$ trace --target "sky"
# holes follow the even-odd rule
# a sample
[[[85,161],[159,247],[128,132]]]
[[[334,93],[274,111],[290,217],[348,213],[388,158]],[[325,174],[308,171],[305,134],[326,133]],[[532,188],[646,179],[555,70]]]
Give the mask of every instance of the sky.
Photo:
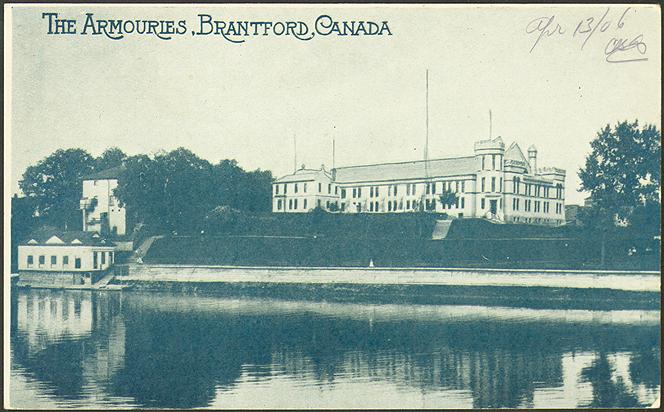
[[[580,204],[587,195],[579,192],[578,172],[590,150],[590,142],[605,124],[634,119],[661,127],[660,9],[653,6],[564,6],[356,6],[221,6],[170,7],[47,6],[11,7],[11,19],[5,17],[12,34],[5,37],[5,51],[11,58],[5,97],[10,96],[10,127],[5,129],[5,163],[12,194],[19,191],[17,182],[27,167],[60,148],[81,147],[96,156],[113,145],[131,155],[185,147],[211,162],[235,158],[244,169],[269,169],[277,177],[293,172],[295,162],[311,167],[332,166],[332,140],[336,147],[335,166],[341,166],[422,159],[426,133],[426,101],[425,72],[429,70],[429,158],[472,155],[474,141],[489,137],[489,109],[492,113],[492,135],[501,136],[507,145],[516,140],[524,151],[533,143],[538,149],[538,165],[566,169],[567,204]],[[239,45],[218,36],[191,36],[190,31],[198,28],[198,14],[210,14],[215,20],[305,21],[312,30],[317,17],[326,13],[336,21],[387,21],[392,36],[317,36],[306,42],[290,36],[251,36]],[[189,32],[165,41],[151,35],[128,35],[120,40],[80,34],[86,11],[105,19],[186,19]],[[62,17],[77,19],[77,35],[50,35],[42,12],[57,12]],[[606,55],[613,45],[629,46],[635,37],[642,54],[635,48]],[[540,40],[535,19],[542,17],[551,22]],[[609,64],[608,60],[648,58],[638,61]]]

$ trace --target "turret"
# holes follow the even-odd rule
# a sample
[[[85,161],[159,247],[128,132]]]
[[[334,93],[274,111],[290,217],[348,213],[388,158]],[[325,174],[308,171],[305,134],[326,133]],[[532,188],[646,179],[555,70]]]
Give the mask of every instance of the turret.
[[[528,155],[531,172],[533,175],[537,174],[537,150],[535,146],[531,145],[528,149]]]
[[[480,170],[501,170],[502,168],[503,158],[505,150],[505,146],[501,137],[497,137],[494,139],[483,140],[475,142],[474,148],[475,156],[478,160]]]

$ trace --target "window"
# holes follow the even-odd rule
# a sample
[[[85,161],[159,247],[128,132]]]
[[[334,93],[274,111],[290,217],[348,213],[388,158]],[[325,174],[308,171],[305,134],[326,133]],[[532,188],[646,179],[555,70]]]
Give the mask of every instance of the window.
[[[492,155],[492,170],[495,170],[496,168],[496,155]]]
[[[484,192],[485,190],[485,177],[482,177],[481,182],[481,192]]]
[[[338,186],[335,186],[335,190],[334,191],[336,196],[338,193]]]
[[[343,213],[345,210],[346,203],[341,203],[340,208],[340,209]]]
[[[318,193],[321,193],[322,191],[322,183],[318,183]]]
[[[375,203],[371,202],[369,204],[369,211],[372,212],[374,211],[374,204]]]
[[[358,189],[358,197],[362,197],[362,189],[360,186]]]
[[[279,194],[279,185],[275,185],[275,194]]]
[[[81,258],[77,258],[79,257],[75,258],[75,267],[76,269],[80,269],[81,267]]]
[[[485,156],[482,156],[481,161],[481,169],[484,170],[485,168]]]
[[[465,198],[463,197],[460,198],[461,203],[461,207],[462,209],[465,208]]]
[[[519,194],[519,186],[520,178],[518,177],[514,177],[513,180],[513,193],[518,194]]]
[[[398,187],[396,184],[393,189],[393,194],[395,197],[398,193]]]
[[[496,190],[496,179],[497,178],[493,177],[491,179],[491,192],[495,192]]]
[[[375,190],[375,196],[378,197],[379,195],[379,187],[376,187]]]
[[[370,187],[370,197],[374,197],[374,187]]]
[[[284,184],[284,188],[283,193],[286,194],[287,194],[287,184]]]
[[[103,266],[106,262],[106,252],[101,252],[101,263]]]
[[[298,207],[298,199],[294,199],[294,203],[293,205],[294,209],[297,209]]]
[[[346,191],[343,187],[341,190],[341,198],[344,199],[346,198]]]
[[[411,202],[412,201],[408,200],[406,202],[406,208],[407,210],[411,208]]]
[[[93,268],[96,269],[98,268],[98,254],[97,252],[93,252]]]
[[[455,192],[458,193],[459,191],[459,182],[457,181],[455,181]]]
[[[407,191],[407,195],[410,196],[411,194],[411,185],[409,184],[406,185]]]
[[[28,267],[32,267],[34,264],[34,259],[33,255],[28,255],[27,258],[27,265]]]
[[[52,267],[56,265],[57,265],[57,256],[53,255],[50,258],[50,263]]]
[[[481,209],[485,209],[485,200],[483,197],[481,200]]]
[[[303,190],[305,194],[307,191],[307,183],[304,183],[303,186]]]
[[[328,184],[328,194],[331,194],[331,184]]]
[[[279,199],[277,201],[277,210],[281,210],[282,208],[282,201],[283,200]]]
[[[40,255],[39,258],[39,265],[40,267],[44,265],[45,263],[45,257],[44,255]]]
[[[304,199],[303,202],[303,208],[306,209],[307,209],[307,199]]]
[[[502,176],[499,180],[499,190],[497,191],[502,192],[503,190],[503,179]]]
[[[465,181],[462,181],[461,184],[461,192],[464,193],[465,193]]]
[[[294,193],[298,193],[298,185],[296,182],[294,185]]]
[[[288,209],[291,210],[292,210],[293,203],[293,199],[289,199],[289,204]]]

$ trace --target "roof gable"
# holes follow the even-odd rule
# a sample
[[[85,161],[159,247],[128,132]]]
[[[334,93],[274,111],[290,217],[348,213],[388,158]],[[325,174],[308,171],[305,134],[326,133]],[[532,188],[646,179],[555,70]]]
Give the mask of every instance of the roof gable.
[[[24,241],[20,244],[39,245],[65,245],[98,246],[111,246],[114,244],[95,232],[73,231],[62,231],[49,227],[45,227],[35,231],[28,237],[29,241]]]
[[[513,160],[522,161],[527,163],[528,161],[526,157],[524,155],[518,144],[515,142],[513,142],[506,151],[504,156],[505,160]]]
[[[47,239],[45,243],[48,244],[62,244],[64,243],[62,239],[55,235],[53,235]]]

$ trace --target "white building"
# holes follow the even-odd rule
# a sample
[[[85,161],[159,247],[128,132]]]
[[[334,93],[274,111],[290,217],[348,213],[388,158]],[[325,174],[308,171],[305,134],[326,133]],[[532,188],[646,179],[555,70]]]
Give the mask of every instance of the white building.
[[[344,167],[333,169],[329,172],[322,167],[318,170],[302,169],[276,180],[273,184],[273,212],[280,213],[307,212],[318,206],[328,210],[338,210],[345,213],[400,213],[424,210],[446,213],[453,217],[483,217],[510,223],[527,223],[557,225],[565,223],[564,196],[565,171],[554,167],[538,168],[536,147],[530,146],[527,159],[517,143],[512,143],[506,150],[502,138],[497,138],[475,142],[474,155],[462,157]],[[440,197],[443,192],[454,192],[453,204],[442,204]]]
[[[113,190],[117,187],[120,174],[125,170],[125,166],[118,166],[113,168],[101,171],[88,176],[83,179],[82,186],[82,198],[80,202],[80,207],[83,216],[83,230],[86,231],[122,235],[126,234],[126,216],[125,209],[119,205],[117,198],[113,195]]]
[[[95,232],[74,232],[42,231],[34,234],[25,242],[21,243],[18,247],[18,267],[21,280],[46,280],[53,279],[64,280],[68,283],[80,283],[75,279],[79,279],[81,283],[94,283],[95,279],[105,271],[112,267],[115,261],[115,249],[113,243],[105,239]],[[36,275],[40,278],[35,278],[29,275]]]

